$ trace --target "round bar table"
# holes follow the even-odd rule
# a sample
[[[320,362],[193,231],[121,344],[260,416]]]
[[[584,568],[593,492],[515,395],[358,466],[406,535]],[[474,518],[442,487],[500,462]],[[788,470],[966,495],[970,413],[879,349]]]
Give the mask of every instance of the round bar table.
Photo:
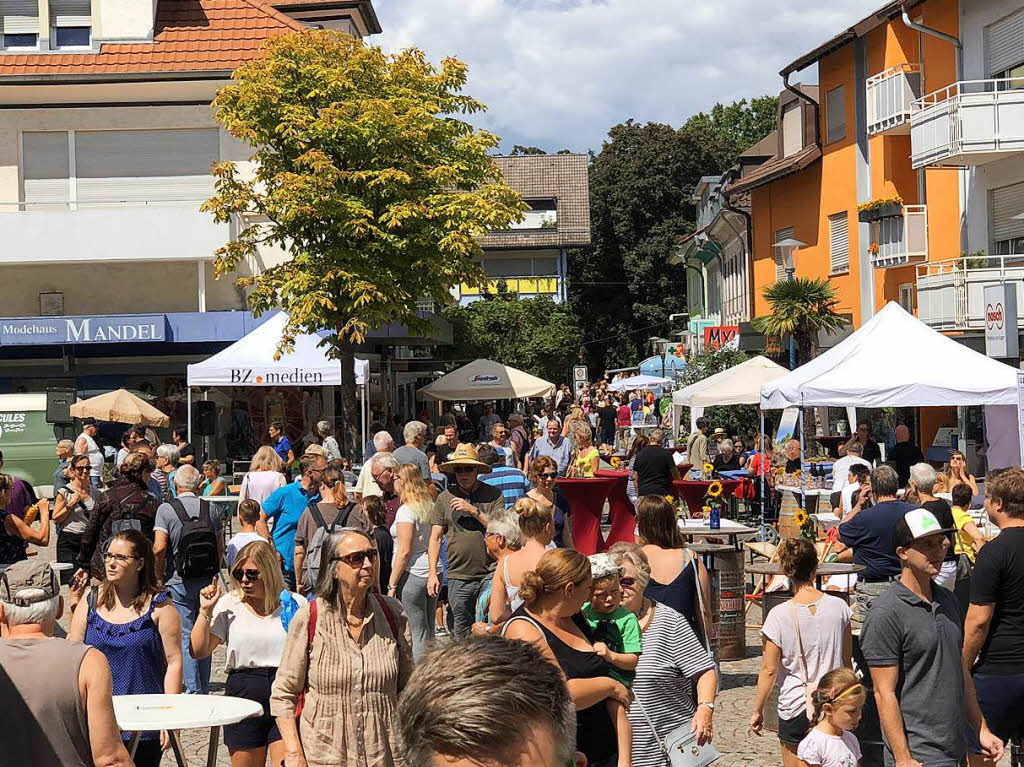
[[[585,556],[605,551],[606,545],[601,532],[601,520],[605,501],[616,482],[616,478],[597,477],[593,478],[558,478],[555,483],[567,500],[570,506],[572,538],[575,549]]]
[[[683,499],[686,503],[691,517],[697,517],[702,515],[702,509],[707,490],[713,481],[720,481],[723,487],[722,500],[729,500],[742,481],[722,478],[718,480],[695,480],[687,479],[673,480],[672,484],[677,496]]]
[[[635,507],[627,495],[628,477],[628,471],[599,470],[595,473],[598,478],[609,478],[615,480],[608,495],[610,526],[610,530],[605,541],[606,547],[620,541],[634,542],[636,521],[635,516]]]

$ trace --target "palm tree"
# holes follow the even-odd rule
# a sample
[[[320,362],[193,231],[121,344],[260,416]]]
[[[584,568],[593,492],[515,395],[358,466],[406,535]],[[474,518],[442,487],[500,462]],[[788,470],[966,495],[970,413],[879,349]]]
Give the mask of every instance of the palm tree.
[[[834,288],[825,279],[798,278],[790,280],[781,280],[764,288],[763,295],[772,308],[772,314],[755,318],[752,322],[754,329],[778,343],[785,336],[791,336],[795,342],[799,365],[813,359],[818,332],[824,331],[830,335],[843,329],[847,323],[846,319],[834,311],[837,301]]]

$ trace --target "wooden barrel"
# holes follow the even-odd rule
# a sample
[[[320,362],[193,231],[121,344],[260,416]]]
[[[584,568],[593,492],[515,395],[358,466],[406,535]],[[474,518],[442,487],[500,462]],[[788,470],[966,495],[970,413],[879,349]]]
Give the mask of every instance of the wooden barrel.
[[[739,550],[715,554],[714,564],[718,582],[718,609],[714,611],[718,617],[716,658],[723,661],[742,660],[746,655],[744,557],[744,553]]]
[[[800,498],[798,494],[788,490],[782,490],[779,513],[778,530],[780,538],[790,538],[799,537],[800,533],[800,526],[796,523],[795,518],[796,513],[800,510]]]

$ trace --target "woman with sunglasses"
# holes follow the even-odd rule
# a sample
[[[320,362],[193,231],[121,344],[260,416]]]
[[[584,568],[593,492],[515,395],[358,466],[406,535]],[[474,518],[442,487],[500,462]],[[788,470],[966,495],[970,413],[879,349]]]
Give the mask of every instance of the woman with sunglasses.
[[[517,501],[513,510],[518,519],[522,542],[520,549],[504,558],[500,567],[495,570],[489,608],[489,615],[491,624],[502,624],[523,602],[519,594],[524,574],[535,569],[542,556],[553,547],[554,523],[550,507],[543,509],[532,499],[522,498]]]
[[[315,600],[293,616],[272,691],[270,707],[283,737],[286,767],[390,767],[402,763],[396,738],[395,713],[398,698],[413,670],[410,626],[399,600],[371,592],[378,553],[370,536],[361,530],[344,527],[330,536],[323,547]]]
[[[972,492],[972,496],[978,496],[980,491],[977,483],[975,477],[968,472],[967,467],[966,455],[956,449],[950,453],[949,459],[941,471],[948,479],[947,491],[951,492],[953,487],[960,484],[964,484],[970,487]]]
[[[202,468],[202,472],[203,478],[199,488],[199,493],[202,497],[227,495],[227,483],[220,477],[221,465],[219,460],[211,459],[204,462]]]
[[[72,458],[69,466],[70,480],[66,485],[58,489],[55,496],[52,520],[58,527],[58,535],[56,547],[56,562],[73,564],[81,546],[81,540],[87,524],[89,516],[101,496],[90,480],[90,461],[87,455],[77,455]],[[71,580],[74,568],[60,572],[61,585],[67,585]]]
[[[643,649],[631,689],[635,697],[629,713],[632,730],[632,758],[634,767],[663,767],[667,764],[660,745],[668,734],[687,725],[702,745],[713,739],[713,718],[718,680],[712,654],[696,635],[682,613],[643,595],[651,574],[649,562],[641,547],[635,543],[617,542],[607,552],[621,569],[619,582],[622,592],[622,606],[636,615],[641,631]]]
[[[566,498],[557,492],[556,483],[558,476],[557,463],[549,456],[539,456],[530,463],[529,477],[534,487],[525,495],[537,504],[539,508],[551,512],[554,522],[554,542],[558,548],[572,548],[571,531],[568,521],[570,508]]]
[[[270,765],[280,765],[285,755],[283,742],[275,719],[270,713],[270,694],[285,644],[288,615],[281,598],[285,582],[275,550],[266,541],[256,541],[245,545],[240,551],[230,572],[232,591],[225,593],[218,577],[200,592],[200,614],[190,634],[190,650],[197,659],[209,657],[219,645],[225,644],[226,695],[257,701],[263,706],[263,715],[224,727],[224,741],[230,753],[233,767],[262,767],[270,756]],[[303,596],[291,593],[292,605],[305,606],[307,602]]]
[[[176,694],[182,691],[181,620],[169,597],[158,585],[152,544],[140,531],[126,530],[114,535],[103,557],[106,578],[82,600],[89,579],[79,576],[71,586],[71,601],[74,611],[67,639],[91,645],[103,653],[110,664],[114,695],[143,694]],[[144,732],[135,755],[135,767],[157,767],[160,763],[163,749],[170,745],[166,733]]]

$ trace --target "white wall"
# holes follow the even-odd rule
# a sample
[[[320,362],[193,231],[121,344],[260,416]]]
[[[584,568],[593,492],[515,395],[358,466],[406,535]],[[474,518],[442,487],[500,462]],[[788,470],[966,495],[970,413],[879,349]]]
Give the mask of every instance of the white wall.
[[[93,0],[94,38],[100,40],[152,40],[157,0]]]

